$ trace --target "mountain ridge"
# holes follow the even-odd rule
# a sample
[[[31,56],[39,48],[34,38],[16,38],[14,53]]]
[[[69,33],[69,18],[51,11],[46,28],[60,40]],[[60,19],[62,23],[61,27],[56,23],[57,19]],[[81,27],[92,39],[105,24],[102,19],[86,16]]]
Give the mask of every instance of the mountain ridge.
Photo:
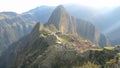
[[[51,15],[50,19],[49,19],[47,24],[45,25],[49,25],[47,26],[51,25],[55,26],[57,30],[63,33],[71,34],[76,35],[78,35],[95,43],[100,43],[98,45],[101,43],[105,44],[100,46],[104,46],[107,45],[107,40],[105,36],[99,32],[99,30],[91,23],[80,19],[76,19],[68,14],[64,7],[63,6],[59,6],[57,7],[56,8]],[[101,40],[103,40],[106,42],[101,42]]]

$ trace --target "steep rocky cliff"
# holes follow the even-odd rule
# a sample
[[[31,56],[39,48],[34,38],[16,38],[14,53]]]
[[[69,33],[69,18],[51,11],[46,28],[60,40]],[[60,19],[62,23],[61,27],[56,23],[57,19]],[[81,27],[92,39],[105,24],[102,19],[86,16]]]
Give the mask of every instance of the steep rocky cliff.
[[[20,15],[12,12],[2,12],[4,13],[0,13],[0,18],[1,16],[0,21],[0,53],[5,49],[11,44],[19,39],[25,35],[27,35],[32,29],[35,23],[32,21],[33,22],[25,21],[27,20]]]
[[[95,43],[101,46],[103,46],[107,45],[107,41],[108,41],[104,35],[100,33],[98,29],[92,24],[91,23],[80,19],[76,19],[72,16],[69,15],[63,6],[62,7],[61,5],[57,7],[53,12],[49,19],[47,24],[46,25],[47,27],[48,25],[49,29],[50,27],[51,29],[54,25],[57,30],[58,31],[59,31],[66,34],[72,34],[76,35],[76,34]],[[105,42],[102,41],[103,39],[104,41]],[[52,27],[51,26],[52,24]]]

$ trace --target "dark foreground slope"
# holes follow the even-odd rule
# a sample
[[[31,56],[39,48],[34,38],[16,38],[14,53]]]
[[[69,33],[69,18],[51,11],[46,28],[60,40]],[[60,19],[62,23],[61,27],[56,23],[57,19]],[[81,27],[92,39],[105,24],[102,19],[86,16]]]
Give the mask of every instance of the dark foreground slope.
[[[22,38],[18,41],[12,44],[7,50],[3,52],[1,57],[0,58],[0,68],[73,68],[77,67],[84,68],[99,68],[103,67],[114,68],[117,66],[120,66],[118,65],[119,61],[118,61],[120,49],[119,47],[113,48],[112,47],[110,48],[101,49],[99,48],[94,44],[87,40],[81,38],[77,36],[71,35],[62,34],[61,32],[49,32],[49,29],[46,29],[42,24],[38,23],[29,35]]]
[[[6,51],[2,53],[2,55],[0,59],[0,67],[3,68],[53,68],[57,62],[57,60],[56,59],[61,57],[62,60],[62,57],[64,61],[64,59],[66,60],[70,60],[68,61],[72,60],[72,61],[76,59],[77,61],[77,55],[76,57],[77,51],[77,47],[79,46],[76,45],[82,46],[84,44],[83,48],[86,48],[87,50],[88,47],[93,45],[93,44],[87,41],[87,43],[83,42],[83,44],[80,44],[79,38],[78,38],[74,36],[73,37],[68,35],[64,35],[58,32],[59,33],[52,33],[48,31],[47,30],[49,29],[45,29],[43,25],[39,23],[38,23],[33,30],[29,35],[24,37],[25,38],[21,38],[18,42],[12,44]],[[79,50],[83,51],[82,47],[81,49],[78,49],[78,51],[79,53]],[[67,53],[65,56],[64,53]]]

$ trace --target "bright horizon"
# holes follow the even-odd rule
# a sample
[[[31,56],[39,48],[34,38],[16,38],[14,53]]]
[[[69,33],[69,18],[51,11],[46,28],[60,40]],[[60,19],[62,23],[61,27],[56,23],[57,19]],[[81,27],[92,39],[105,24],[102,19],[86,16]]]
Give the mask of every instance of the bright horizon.
[[[101,8],[114,8],[120,6],[120,0],[0,0],[0,12],[9,11],[20,13],[25,12],[31,9],[44,5],[52,6],[56,6],[62,4],[71,4],[69,3],[76,4],[86,6],[94,8],[98,8],[96,9]]]

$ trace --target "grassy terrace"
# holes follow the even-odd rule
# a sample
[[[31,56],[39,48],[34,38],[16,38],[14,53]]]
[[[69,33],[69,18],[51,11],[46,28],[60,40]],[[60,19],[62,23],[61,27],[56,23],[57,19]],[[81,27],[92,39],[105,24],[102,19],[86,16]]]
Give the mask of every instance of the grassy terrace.
[[[72,39],[66,36],[60,36],[56,38],[58,39],[58,40],[62,42],[72,42]]]
[[[64,42],[68,42],[68,39],[67,39],[63,37],[58,37],[57,39],[60,41]]]
[[[103,51],[103,48],[100,48],[96,49],[91,49],[89,50],[98,51]]]
[[[81,51],[82,53],[88,51],[88,50],[97,51],[103,51],[104,49],[109,50],[115,50],[115,47],[107,46],[109,47],[99,48],[92,48]]]
[[[109,46],[108,47],[104,47],[104,49],[111,50],[115,50],[115,47]]]
[[[107,46],[107,47],[94,49],[95,48],[89,50],[99,51],[103,51],[104,49],[109,50],[115,50],[115,47],[109,46]]]

